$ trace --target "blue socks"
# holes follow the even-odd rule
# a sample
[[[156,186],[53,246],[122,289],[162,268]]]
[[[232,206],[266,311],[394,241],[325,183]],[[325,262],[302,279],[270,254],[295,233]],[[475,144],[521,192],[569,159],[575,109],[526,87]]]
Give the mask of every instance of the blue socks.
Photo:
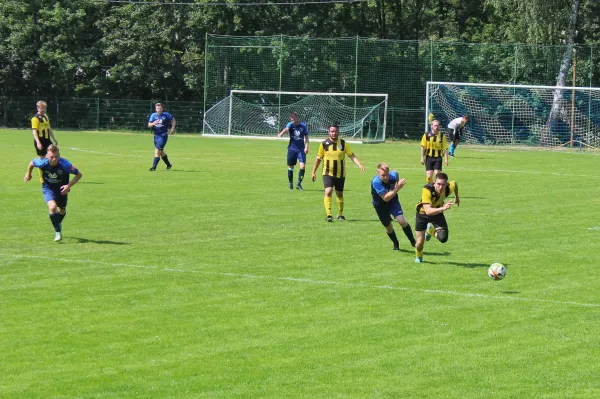
[[[292,168],[288,168],[288,178],[290,185],[293,181],[293,173],[294,169]]]
[[[298,180],[298,184],[300,184],[303,180],[305,173],[305,169],[300,169],[299,171]]]
[[[153,162],[152,168],[155,169],[156,169],[157,166],[159,162],[160,158],[161,157],[154,157]]]

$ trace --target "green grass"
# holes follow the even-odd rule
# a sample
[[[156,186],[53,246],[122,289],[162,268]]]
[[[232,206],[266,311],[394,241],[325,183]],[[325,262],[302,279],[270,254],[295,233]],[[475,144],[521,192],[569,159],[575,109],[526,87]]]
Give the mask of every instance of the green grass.
[[[394,398],[417,397],[458,398],[599,398],[600,314],[598,252],[600,235],[599,190],[596,181],[599,153],[536,151],[460,146],[446,171],[460,183],[461,205],[446,212],[451,234],[448,243],[426,242],[424,264],[414,264],[414,253],[398,227],[402,250],[395,253],[370,204],[369,184],[379,161],[385,161],[409,180],[399,195],[411,226],[424,178],[416,142],[352,146],[368,170],[363,174],[350,164],[346,192],[346,222],[324,222],[322,183],[305,180],[305,192],[288,192],[284,141],[246,140],[172,136],[167,149],[175,169],[148,172],[153,152],[151,135],[58,131],[63,156],[80,168],[84,178],[71,190],[62,243],[53,243],[53,232],[37,181],[22,183],[26,167],[34,153],[30,131],[1,131],[3,188],[0,212],[0,397],[189,398]],[[507,265],[507,278],[496,283],[487,277],[487,267],[496,260]],[[317,147],[313,142],[307,168],[310,172]]]

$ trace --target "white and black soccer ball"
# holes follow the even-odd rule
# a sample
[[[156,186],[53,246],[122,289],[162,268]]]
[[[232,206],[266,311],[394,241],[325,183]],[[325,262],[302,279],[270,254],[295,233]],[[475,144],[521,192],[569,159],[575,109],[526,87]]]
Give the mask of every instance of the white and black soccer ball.
[[[506,275],[506,269],[504,265],[500,263],[493,263],[489,268],[488,270],[488,274],[491,279],[496,280],[502,280]]]

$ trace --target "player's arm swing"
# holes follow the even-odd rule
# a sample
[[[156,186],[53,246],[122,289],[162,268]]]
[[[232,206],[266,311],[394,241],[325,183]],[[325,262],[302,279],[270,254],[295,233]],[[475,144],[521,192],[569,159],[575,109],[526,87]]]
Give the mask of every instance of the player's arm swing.
[[[32,172],[35,166],[34,167],[33,161],[30,161],[24,179],[25,183],[26,182],[30,181],[32,177]]]
[[[395,184],[394,188],[383,195],[380,195],[383,201],[388,202],[396,196],[398,192],[406,183],[406,179],[402,178]]]
[[[174,132],[176,125],[176,120],[173,116],[172,118],[171,123],[170,135],[174,134]]]
[[[279,133],[278,133],[277,137],[282,137],[285,133],[289,132],[289,128],[287,126]]]
[[[321,162],[321,159],[318,155],[315,160],[315,162],[312,171],[312,180],[313,182],[316,181],[316,171],[319,166]]]
[[[305,146],[304,150],[305,154],[308,154],[309,150],[309,138],[307,134],[305,137]]]
[[[82,177],[82,176],[81,172],[78,171],[74,178],[68,182],[68,184],[61,186],[61,193],[62,195],[66,195],[70,190],[70,188],[78,182]]]
[[[357,155],[353,154],[349,156],[353,162],[354,163],[359,167],[362,172],[364,172],[364,167],[360,162],[356,156]]]

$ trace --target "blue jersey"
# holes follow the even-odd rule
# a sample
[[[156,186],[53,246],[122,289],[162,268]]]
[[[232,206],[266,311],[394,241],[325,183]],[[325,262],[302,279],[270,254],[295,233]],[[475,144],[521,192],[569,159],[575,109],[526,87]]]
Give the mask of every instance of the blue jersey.
[[[168,134],[169,128],[173,119],[173,116],[167,112],[163,112],[159,115],[160,114],[156,113],[152,113],[148,121],[150,123],[155,122],[153,121],[159,120],[160,122],[154,126],[153,125],[154,134],[163,136]]]
[[[290,136],[288,148],[289,150],[300,151],[304,151],[305,145],[304,141],[306,136],[308,136],[308,129],[305,123],[301,122],[296,126],[293,122],[289,122],[286,127],[289,131],[289,136]]]
[[[396,184],[399,180],[399,176],[397,171],[393,170],[389,172],[389,179],[387,183],[383,182],[378,174],[372,179],[371,190],[372,198],[372,202],[374,206],[380,205],[380,203],[385,203],[381,197],[394,188]],[[396,195],[390,202],[398,199],[397,193]]]
[[[60,190],[61,186],[68,184],[69,180],[69,174],[73,174],[75,175],[79,173],[78,169],[67,160],[60,157],[56,166],[51,166],[47,158],[42,159],[33,159],[34,166],[41,169],[44,182],[43,185],[54,190]]]

